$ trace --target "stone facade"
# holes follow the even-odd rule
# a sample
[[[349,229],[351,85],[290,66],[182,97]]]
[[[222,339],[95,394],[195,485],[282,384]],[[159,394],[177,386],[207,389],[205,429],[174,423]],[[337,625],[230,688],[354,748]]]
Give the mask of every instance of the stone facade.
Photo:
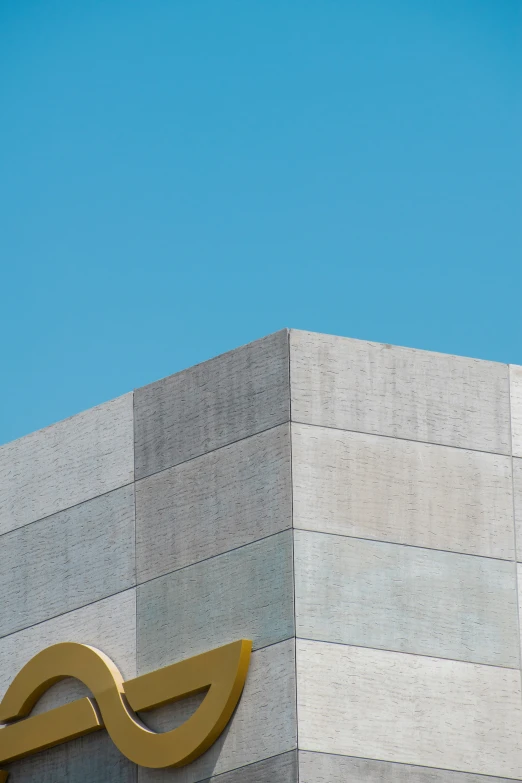
[[[246,688],[229,726],[208,752],[184,768],[159,771],[138,768],[123,758],[103,730],[8,765],[10,783],[274,783],[488,783],[522,779],[522,699],[518,576],[522,580],[522,368],[305,332],[284,330],[47,428],[0,448],[0,699],[19,668],[39,650],[59,641],[80,641],[103,649],[128,679],[245,636],[254,642]],[[199,696],[148,713],[144,719],[157,731],[185,720],[200,702]],[[47,691],[34,710],[41,712],[87,693],[81,684],[67,679]]]

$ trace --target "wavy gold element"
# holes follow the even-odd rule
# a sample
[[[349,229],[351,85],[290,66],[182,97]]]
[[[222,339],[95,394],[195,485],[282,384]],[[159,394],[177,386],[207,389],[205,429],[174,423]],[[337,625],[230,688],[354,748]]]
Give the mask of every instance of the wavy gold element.
[[[0,764],[9,762],[105,727],[115,745],[131,761],[144,767],[159,768],[185,765],[199,756],[216,740],[227,724],[241,695],[248,669],[252,643],[248,640],[240,640],[124,682],[118,669],[108,657],[94,647],[73,643],[56,644],[38,653],[22,668],[9,687],[0,705],[0,723],[8,724],[0,730]],[[156,733],[147,728],[136,714],[208,689],[208,693],[195,713],[182,725],[166,733]],[[65,677],[73,677],[85,683],[96,700],[86,697],[36,716],[27,717],[38,700],[49,687]],[[7,774],[0,771],[0,783],[7,781]]]

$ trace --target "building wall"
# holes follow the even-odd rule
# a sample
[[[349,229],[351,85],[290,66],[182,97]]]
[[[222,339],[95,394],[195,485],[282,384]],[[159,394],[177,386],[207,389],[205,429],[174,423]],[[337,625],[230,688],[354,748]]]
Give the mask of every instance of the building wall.
[[[254,652],[245,690],[231,723],[216,744],[195,762],[179,770],[140,770],[121,756],[103,731],[11,764],[9,783],[152,783],[171,782],[264,783],[364,783],[488,783],[488,778],[522,779],[522,708],[517,553],[522,564],[522,368],[359,341],[285,330],[141,389],[0,448],[0,698],[15,674],[37,651],[59,641],[79,641],[100,647],[129,678],[244,636],[252,639]],[[200,702],[195,698],[142,716],[153,729],[167,729],[185,719]],[[80,683],[65,680],[48,691],[36,707],[39,712],[85,693]]]
[[[60,641],[77,641],[97,646],[112,658],[127,679],[245,636],[254,642],[246,689],[229,727],[205,755],[185,768],[161,771],[138,768],[123,758],[103,731],[7,765],[10,783],[146,783],[163,780],[190,783],[218,776],[222,783],[295,779],[297,767],[292,517],[289,410],[288,334],[284,331],[1,447],[0,456],[0,697],[22,665],[41,649]],[[198,696],[175,705],[142,716],[155,729],[174,727],[198,707]],[[85,688],[74,681],[63,681],[48,691],[35,708],[38,712],[85,694]]]
[[[489,777],[522,779],[522,697],[520,681],[519,579],[521,500],[522,368],[300,332],[291,332],[291,384],[296,613],[296,646],[300,783],[359,781],[386,783],[401,780],[423,783],[476,783]],[[518,521],[518,548],[514,510]]]

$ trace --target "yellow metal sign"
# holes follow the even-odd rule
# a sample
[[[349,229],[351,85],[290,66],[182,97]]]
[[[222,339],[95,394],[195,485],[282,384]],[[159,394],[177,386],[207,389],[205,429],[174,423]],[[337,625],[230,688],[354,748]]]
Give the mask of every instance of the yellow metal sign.
[[[41,651],[22,668],[9,687],[0,705],[0,735],[0,765],[13,761],[105,727],[115,745],[131,761],[144,767],[161,768],[184,765],[194,760],[212,745],[228,723],[242,692],[249,664],[252,643],[248,640],[240,640],[124,682],[118,669],[108,657],[93,647],[75,643],[60,643]],[[186,722],[171,731],[158,734],[145,726],[136,714],[209,689],[200,706]],[[67,677],[77,678],[87,686],[95,698],[86,697],[35,716],[28,716],[38,700],[49,687]],[[0,771],[0,783],[7,781],[7,773]]]

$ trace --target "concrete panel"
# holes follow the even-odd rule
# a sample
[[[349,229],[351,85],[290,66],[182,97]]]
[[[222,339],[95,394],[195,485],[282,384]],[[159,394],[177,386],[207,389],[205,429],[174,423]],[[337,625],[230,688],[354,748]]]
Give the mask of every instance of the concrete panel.
[[[294,633],[292,541],[292,531],[287,531],[140,585],[137,592],[138,662],[138,675],[240,638],[251,638],[256,649],[291,637]]]
[[[294,526],[302,528],[501,558],[514,558],[511,462],[509,457],[332,429],[292,424],[292,446],[294,501]]]
[[[519,617],[519,629],[521,634],[520,639],[521,651],[522,649],[522,564],[517,563],[517,569],[518,591]]]
[[[289,379],[288,332],[284,330],[137,390],[135,396],[136,451],[135,456],[136,477],[141,478],[228,444],[285,422],[289,420]]]
[[[296,635],[304,638],[427,655],[515,668],[519,667],[519,647],[517,613],[517,590],[514,564],[505,561],[297,530],[295,534]]]
[[[194,783],[231,770],[235,770],[296,748],[295,659],[295,641],[290,640],[253,652],[244,692],[238,706],[228,726],[213,746],[196,761],[183,768],[164,770],[139,769],[139,783],[164,783],[171,781],[178,783]],[[250,779],[239,776],[241,781]],[[287,781],[283,776],[281,783]]]
[[[10,772],[8,783],[137,783],[137,767],[126,759],[116,748],[105,731],[101,731],[64,744],[11,764],[4,768]]]
[[[0,702],[11,681],[19,671],[37,652],[59,642],[78,642],[96,647],[109,656],[117,665],[126,680],[136,676],[136,591],[132,589],[28,628],[0,639]],[[33,710],[34,715],[87,694],[85,687],[75,680],[67,679],[55,685],[44,694]]]
[[[137,569],[139,583],[143,581],[222,553],[291,527],[292,523],[292,508],[289,424],[284,424],[149,477],[136,483]]]
[[[134,519],[134,486],[129,485],[47,518],[10,532],[0,537],[0,594],[2,598],[0,609],[0,637],[129,588],[135,584]]]
[[[134,478],[133,451],[133,397],[131,393],[0,447],[0,535],[21,526],[50,515],[129,483]]]
[[[511,454],[510,439],[508,369],[507,365],[331,336],[291,330],[290,335],[292,420],[306,423],[505,454]]]
[[[512,446],[512,452],[514,456],[522,457],[522,366],[509,365],[510,376],[511,408]]]
[[[302,751],[299,755],[299,776],[300,783],[507,783],[507,779],[409,765],[319,753],[313,753]]]
[[[517,779],[522,768],[522,704],[519,671],[503,668],[333,644],[298,640],[296,654],[298,691],[299,747],[306,750],[376,759]]]
[[[209,778],[205,783],[298,783],[297,766],[297,751],[291,751],[241,768],[236,770]]]
[[[516,532],[517,560],[522,561],[522,459],[513,458],[513,475],[514,497],[515,528]]]

